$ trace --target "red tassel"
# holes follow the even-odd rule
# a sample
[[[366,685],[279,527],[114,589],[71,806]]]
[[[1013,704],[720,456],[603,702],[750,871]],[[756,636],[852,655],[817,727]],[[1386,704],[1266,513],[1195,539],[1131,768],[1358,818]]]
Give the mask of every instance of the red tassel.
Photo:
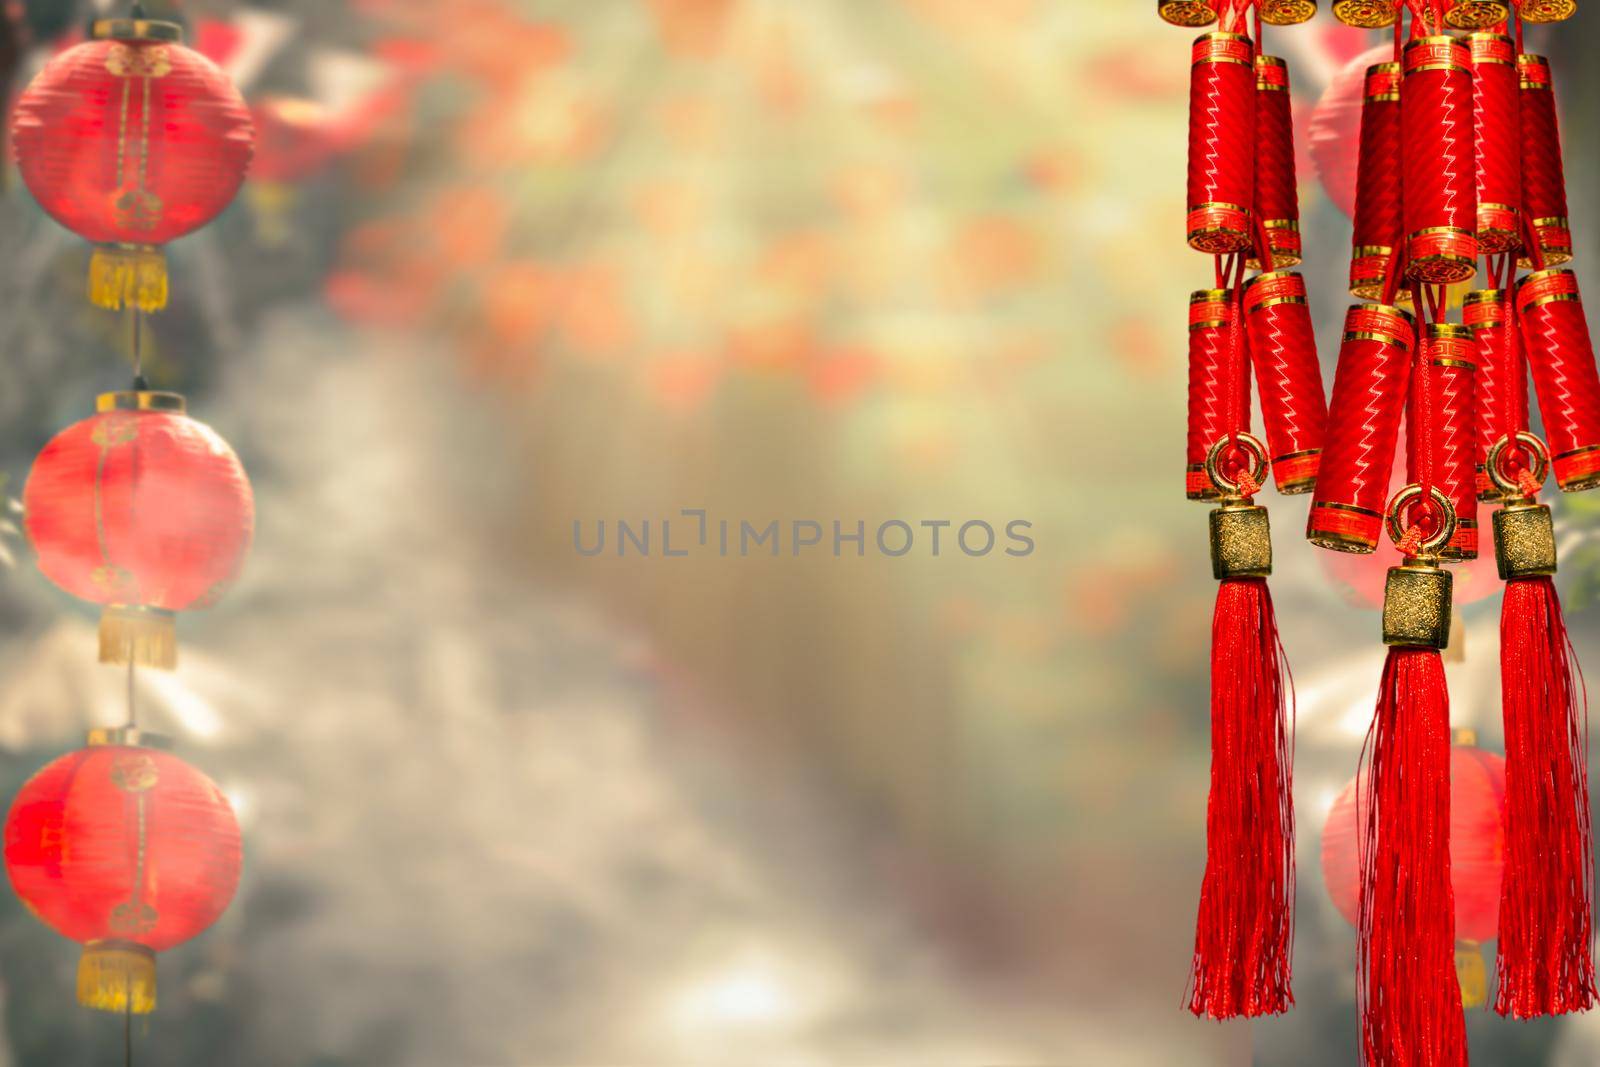
[[[1586,762],[1586,710],[1581,677],[1571,649],[1558,596],[1550,577],[1530,577],[1506,582],[1501,624],[1502,691],[1506,749],[1506,854],[1500,913],[1497,1013],[1522,1018],[1587,1010],[1596,1000],[1592,938],[1593,856]]]
[[[1391,648],[1385,666],[1374,722],[1368,740],[1357,819],[1364,823],[1358,942],[1358,989],[1363,1063],[1372,1067],[1458,1067],[1466,1062],[1463,1008],[1455,967],[1454,910],[1449,853],[1450,745],[1448,695],[1441,657],[1433,648]]]
[[[1207,814],[1207,865],[1201,893],[1189,1002],[1193,1014],[1220,1019],[1282,1013],[1292,1004],[1291,977],[1295,872],[1292,797],[1292,734],[1286,711],[1286,694],[1290,687],[1270,595],[1264,578],[1240,578],[1221,581],[1213,623],[1211,681],[1212,741],[1211,783]]]

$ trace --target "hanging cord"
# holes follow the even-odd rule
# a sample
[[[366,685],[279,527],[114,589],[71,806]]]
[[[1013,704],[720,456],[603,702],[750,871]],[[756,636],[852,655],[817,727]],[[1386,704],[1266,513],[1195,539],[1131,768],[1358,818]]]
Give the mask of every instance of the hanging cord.
[[[131,729],[137,727],[136,680],[136,664],[130,655],[126,679],[126,726]]]
[[[143,360],[145,325],[145,313],[142,309],[130,308],[130,334],[129,338],[130,356],[134,372],[134,390],[142,391],[148,388],[143,372]]]
[[[1425,502],[1431,500],[1434,487],[1433,415],[1431,402],[1430,379],[1431,354],[1426,343],[1427,323],[1438,320],[1442,295],[1435,295],[1441,287],[1412,285],[1413,304],[1417,314],[1417,331],[1408,416],[1414,423],[1417,481],[1421,491],[1419,501]],[[1428,306],[1426,317],[1424,313],[1425,299]],[[1413,529],[1419,524],[1407,524]]]
[[[1230,329],[1230,351],[1228,363],[1229,372],[1226,384],[1230,416],[1228,422],[1230,443],[1237,449],[1240,431],[1248,417],[1249,402],[1245,365],[1243,284],[1245,269],[1245,255],[1237,254],[1233,282],[1233,311]],[[1249,479],[1240,479],[1241,492],[1248,498],[1255,492],[1243,492]]]

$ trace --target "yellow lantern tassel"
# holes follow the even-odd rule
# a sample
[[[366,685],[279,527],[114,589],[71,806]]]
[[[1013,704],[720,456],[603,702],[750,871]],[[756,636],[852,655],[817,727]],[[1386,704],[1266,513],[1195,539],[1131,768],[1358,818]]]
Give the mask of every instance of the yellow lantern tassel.
[[[152,246],[97,246],[92,254],[89,272],[89,298],[94,305],[111,310],[133,307],[145,312],[159,311],[168,304],[168,276],[165,258],[161,250]]]
[[[98,1010],[120,1013],[148,1014],[156,1008],[157,996],[155,954],[151,949],[135,943],[116,941],[97,941],[86,944],[80,962],[77,979],[77,994],[80,1005]]]
[[[177,660],[175,613],[154,608],[113,604],[103,608],[99,630],[100,647],[99,662],[109,664],[135,664],[167,670],[175,669]]]
[[[1482,1008],[1486,1006],[1488,989],[1486,964],[1478,941],[1461,940],[1456,942],[1455,959],[1457,975],[1462,997],[1463,1007],[1467,1009]]]
[[[293,236],[292,219],[299,198],[295,187],[286,183],[252,179],[246,186],[247,197],[255,217],[257,239],[263,246],[276,248],[286,245]]]

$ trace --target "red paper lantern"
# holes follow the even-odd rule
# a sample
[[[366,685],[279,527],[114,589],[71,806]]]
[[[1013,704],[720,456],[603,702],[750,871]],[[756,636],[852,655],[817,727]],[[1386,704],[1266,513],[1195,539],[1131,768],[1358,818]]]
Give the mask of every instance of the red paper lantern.
[[[1452,887],[1455,904],[1455,936],[1459,942],[1483,942],[1497,937],[1505,840],[1504,810],[1505,790],[1505,761],[1501,756],[1461,743],[1450,749],[1450,824],[1449,843]],[[1357,829],[1357,780],[1352,778],[1334,802],[1322,831],[1321,856],[1324,885],[1337,910],[1354,926],[1358,921],[1360,890],[1360,868]],[[1458,968],[1476,967],[1474,974],[1483,974],[1481,958],[1476,959],[1476,944],[1458,949]],[[1469,991],[1481,1005],[1483,988]]]
[[[1355,168],[1362,139],[1362,101],[1366,93],[1366,69],[1394,57],[1394,45],[1378,45],[1352,59],[1333,78],[1310,114],[1310,129],[1306,140],[1310,142],[1310,159],[1315,166],[1323,190],[1340,210],[1355,218]]]
[[[142,745],[137,730],[92,731],[89,746],[56,759],[27,781],[10,809],[5,828],[5,864],[14,889],[36,917],[61,934],[84,945],[78,976],[78,999],[83,1005],[109,1011],[150,1012],[156,1003],[154,954],[189,940],[207,929],[227,908],[237,888],[241,864],[241,831],[225,795],[207,776],[174,755]]]
[[[297,199],[295,187],[328,163],[336,147],[326,110],[314,100],[272,95],[254,103],[253,111],[256,129],[256,148],[247,195],[256,217],[258,237],[264,245],[284,245],[291,235],[289,221]]]
[[[216,64],[180,43],[181,31],[175,24],[139,19],[107,19],[94,23],[93,38],[54,57],[21,95],[14,110],[13,139],[21,177],[45,211],[64,226],[99,245],[91,263],[90,296],[96,304],[113,309],[129,303],[148,311],[165,306],[167,285],[163,256],[154,247],[193,231],[218,215],[235,196],[251,160],[253,138],[251,116],[237,90]]]
[[[170,669],[177,660],[173,612],[211,606],[237,575],[253,533],[253,498],[247,476],[231,447],[209,427],[184,415],[184,398],[169,392],[104,393],[96,401],[97,414],[58,433],[37,457],[24,491],[25,523],[42,571],[57,585],[76,596],[104,606],[100,630],[102,662],[136,662]]]
[[[258,101],[253,108],[256,136],[256,150],[251,169],[251,182],[294,183],[310,176],[330,159],[335,146],[326,108],[315,101],[298,97],[268,96]]]

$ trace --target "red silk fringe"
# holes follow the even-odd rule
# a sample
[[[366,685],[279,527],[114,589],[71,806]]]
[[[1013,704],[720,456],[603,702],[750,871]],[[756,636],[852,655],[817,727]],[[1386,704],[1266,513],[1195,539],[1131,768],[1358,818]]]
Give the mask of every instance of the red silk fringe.
[[[1446,681],[1439,653],[1433,649],[1391,648],[1386,662],[1359,792],[1358,818],[1365,828],[1361,840],[1362,879],[1358,931],[1358,997],[1363,1065],[1376,1067],[1464,1067],[1466,1060],[1463,1008],[1455,967],[1453,892],[1450,879],[1449,834],[1450,733]]]
[[[1586,761],[1586,713],[1581,674],[1572,653],[1558,596],[1550,577],[1536,577],[1506,582],[1501,625],[1501,671],[1506,751],[1506,853],[1500,912],[1497,1013],[1522,1018],[1587,1010],[1597,1001],[1592,944],[1593,855]]]
[[[1294,1003],[1291,984],[1295,872],[1292,791],[1292,733],[1285,701],[1290,686],[1270,594],[1264,578],[1222,580],[1213,621],[1211,684],[1212,744],[1211,786],[1207,812],[1207,865],[1201,892],[1188,1009],[1197,1015],[1220,1019],[1281,1013]]]

